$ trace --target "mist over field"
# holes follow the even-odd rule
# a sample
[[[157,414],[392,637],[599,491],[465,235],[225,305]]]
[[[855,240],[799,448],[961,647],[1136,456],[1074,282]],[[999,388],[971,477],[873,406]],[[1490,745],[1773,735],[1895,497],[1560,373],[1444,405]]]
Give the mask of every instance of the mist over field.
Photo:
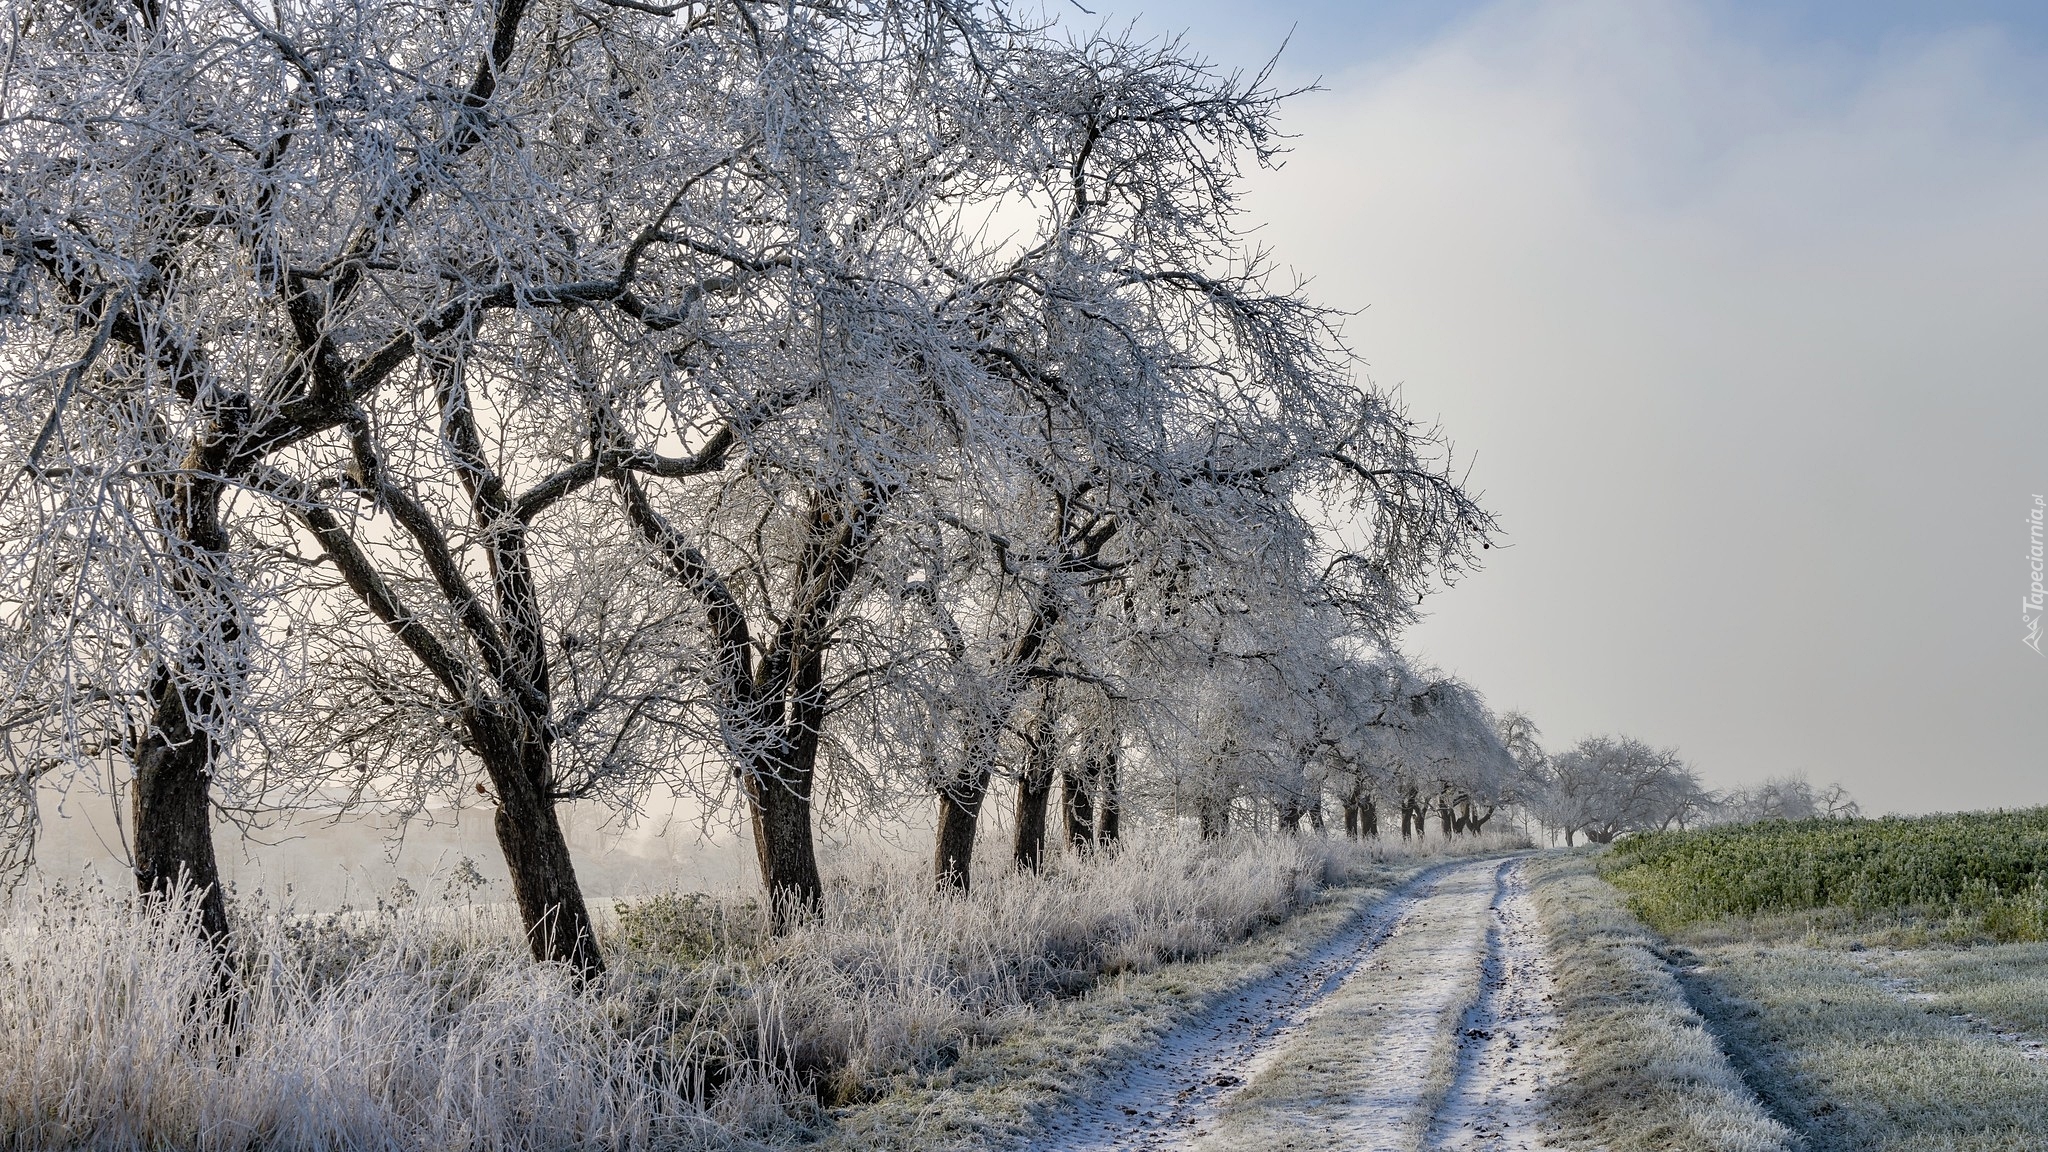
[[[1248,207],[1266,244],[1332,302],[1360,312],[1346,330],[1374,377],[1446,424],[1508,532],[1483,573],[1430,600],[1415,646],[1562,736],[1624,728],[1687,749],[1709,781],[1724,788],[1787,772],[1847,781],[1872,811],[1936,811],[2048,802],[2048,746],[2035,719],[2048,703],[2048,662],[2025,646],[2030,502],[2048,489],[2048,355],[2032,333],[2048,305],[2048,28],[2035,5],[1553,1],[1443,5],[1118,6],[1149,30],[1188,26],[1191,45],[1232,66],[1256,66],[1289,35],[1281,76],[1325,87],[1289,103],[1282,122],[1297,138],[1282,170],[1255,178]]]
[[[340,907],[371,908],[399,901],[504,903],[512,891],[487,808],[433,809],[409,820],[336,810],[272,815],[222,849],[222,873],[239,896],[265,899],[311,913]],[[676,889],[733,895],[759,883],[742,831],[716,825],[705,831],[694,807],[673,806],[625,828],[613,814],[592,806],[570,806],[565,815],[569,842],[578,859],[578,874],[594,899],[633,898]],[[112,820],[112,806],[103,795],[77,795],[62,803],[45,798],[45,829],[32,879],[41,884],[95,877],[113,886],[132,884],[121,831]],[[483,883],[459,878],[466,860]]]

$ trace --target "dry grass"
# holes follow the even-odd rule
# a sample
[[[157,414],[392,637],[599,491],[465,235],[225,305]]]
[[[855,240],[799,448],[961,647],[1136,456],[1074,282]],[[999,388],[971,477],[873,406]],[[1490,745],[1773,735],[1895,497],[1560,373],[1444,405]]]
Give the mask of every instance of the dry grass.
[[[2037,1031],[2048,1016],[2048,986],[2042,945],[1986,945],[1965,949],[1939,943],[1905,952],[1865,946],[1869,928],[1804,926],[1776,917],[1755,921],[1727,920],[1676,936],[1678,954],[1695,962],[1686,978],[1693,994],[1779,1114],[1790,1120],[1812,1152],[1982,1152],[2040,1148],[2048,1143],[2048,1066],[2026,1059],[2019,1046],[1995,1034],[1989,1025]]]
[[[1237,839],[1220,845],[1164,835],[1136,841],[1114,857],[1067,861],[1042,878],[991,871],[968,899],[934,893],[915,862],[870,857],[844,861],[821,921],[779,941],[767,938],[744,902],[685,898],[625,908],[612,939],[614,974],[598,991],[577,991],[559,970],[532,965],[502,911],[441,905],[312,918],[243,907],[237,1028],[200,1027],[216,977],[210,958],[185,935],[137,913],[126,893],[96,887],[44,888],[0,907],[0,1129],[7,1147],[121,1149],[645,1149],[780,1146],[816,1134],[819,1097],[853,1099],[931,1084],[961,1059],[1046,1015],[1043,1008],[1098,981],[1215,953],[1318,902],[1325,884],[1383,869],[1403,848],[1364,849],[1319,839]]]
[[[823,1148],[921,1152],[1006,1146],[1029,1140],[1041,1118],[1093,1093],[1122,1064],[1152,1049],[1169,1030],[1246,984],[1265,978],[1323,942],[1358,911],[1425,866],[1445,858],[1496,854],[1529,846],[1519,835],[1490,833],[1475,839],[1364,842],[1304,841],[1325,851],[1332,885],[1304,913],[1205,959],[1153,967],[1149,972],[1126,970],[1082,996],[1009,1016],[991,1030],[991,1041],[965,1052],[958,1063],[926,1072],[897,1076],[891,1092],[868,1106],[842,1111]]]
[[[1934,947],[1907,951],[1881,950],[1868,953],[1868,966],[1885,977],[1907,981],[1927,998],[1927,1007],[1941,1013],[1966,1013],[2000,1028],[2048,1039],[2048,945],[2034,943],[1993,945],[1964,948]]]
[[[1622,906],[1620,894],[1595,876],[1590,856],[1576,853],[1533,862],[1530,869],[1539,916],[1552,946],[1562,1025],[1559,1038],[1571,1054],[1569,1068],[1553,1088],[1552,1113],[1569,1143],[1621,1152],[1781,1152],[1796,1146],[1792,1133],[1761,1109],[1656,952],[1649,932]]]
[[[645,1015],[575,989],[561,968],[533,965],[495,917],[407,916],[365,928],[273,916],[253,920],[244,943],[234,1028],[222,1026],[215,960],[190,932],[137,914],[126,894],[94,889],[44,892],[8,906],[0,939],[5,964],[0,1007],[0,1126],[8,1146],[21,1149],[484,1148],[632,1149],[731,1146],[785,1095],[763,1066],[707,1109],[692,1102],[696,1076],[724,1045],[718,1034],[692,1034],[686,1027],[699,1005],[676,1002]]]

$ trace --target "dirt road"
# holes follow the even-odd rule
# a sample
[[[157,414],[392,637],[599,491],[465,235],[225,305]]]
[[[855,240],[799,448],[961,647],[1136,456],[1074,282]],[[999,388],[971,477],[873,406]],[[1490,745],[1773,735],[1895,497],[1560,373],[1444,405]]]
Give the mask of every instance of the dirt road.
[[[1354,920],[1318,949],[1281,971],[1230,996],[1168,1035],[1148,1057],[1127,1068],[1092,1100],[1063,1113],[1037,1146],[1044,1152],[1132,1150],[1332,1149],[1395,1152],[1423,1149],[1538,1149],[1547,1070],[1559,1068],[1549,971],[1519,862],[1495,858],[1432,868]]]

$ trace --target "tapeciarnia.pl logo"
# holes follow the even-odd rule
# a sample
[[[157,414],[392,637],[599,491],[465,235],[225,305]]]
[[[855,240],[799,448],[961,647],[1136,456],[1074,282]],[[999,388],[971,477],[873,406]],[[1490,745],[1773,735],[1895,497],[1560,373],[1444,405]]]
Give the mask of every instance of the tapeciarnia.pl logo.
[[[2031,573],[2030,591],[2023,601],[2024,643],[2038,654],[2044,654],[2041,644],[2044,598],[2048,598],[2048,591],[2044,591],[2044,511],[2048,511],[2048,502],[2043,495],[2035,494],[2029,516],[2030,542],[2029,558]]]

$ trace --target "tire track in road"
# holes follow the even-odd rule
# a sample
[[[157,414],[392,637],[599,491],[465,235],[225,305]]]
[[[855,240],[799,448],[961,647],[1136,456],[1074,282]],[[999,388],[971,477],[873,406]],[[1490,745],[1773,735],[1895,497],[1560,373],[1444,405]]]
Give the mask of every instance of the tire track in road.
[[[1241,989],[1169,1032],[1150,1053],[1129,1065],[1103,1094],[1051,1118],[1035,1147],[1046,1152],[1150,1152],[1187,1147],[1189,1140],[1206,1135],[1222,1107],[1277,1057],[1310,1013],[1343,985],[1457,866],[1440,864],[1416,876],[1372,906],[1361,910],[1346,926],[1306,956]]]
[[[1046,1152],[1153,1152],[1238,1149],[1452,1150],[1540,1148],[1545,1088],[1558,1062],[1554,990],[1528,884],[1519,860],[1494,859],[1439,865],[1364,912],[1337,937],[1283,972],[1248,986],[1174,1032],[1095,1099],[1054,1118],[1036,1147]]]
[[[1432,1122],[1427,1146],[1437,1149],[1531,1152],[1542,1147],[1544,1097],[1564,1057],[1557,1040],[1556,988],[1522,861],[1512,861],[1498,868],[1478,998],[1459,1024],[1459,1056],[1451,1085]]]

